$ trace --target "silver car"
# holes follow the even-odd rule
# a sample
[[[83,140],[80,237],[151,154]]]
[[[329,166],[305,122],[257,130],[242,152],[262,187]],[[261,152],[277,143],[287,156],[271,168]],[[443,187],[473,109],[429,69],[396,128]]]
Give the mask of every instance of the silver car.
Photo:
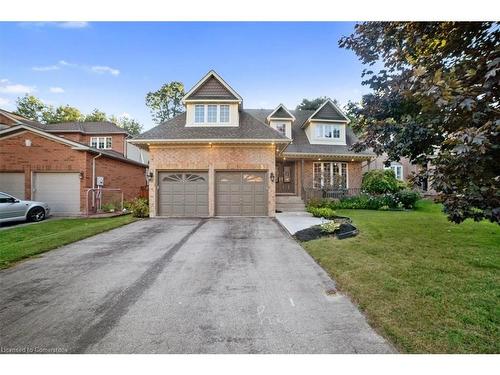
[[[50,209],[47,203],[25,200],[21,200],[3,192],[0,192],[0,223],[12,221],[27,220],[36,222],[40,221],[49,216],[50,212]]]

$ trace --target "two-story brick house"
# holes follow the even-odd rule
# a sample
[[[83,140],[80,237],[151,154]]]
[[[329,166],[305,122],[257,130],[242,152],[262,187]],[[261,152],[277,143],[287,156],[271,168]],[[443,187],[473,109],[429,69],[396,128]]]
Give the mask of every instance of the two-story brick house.
[[[124,200],[136,198],[146,184],[147,154],[133,149],[135,159],[129,158],[131,149],[136,147],[125,142],[129,136],[125,130],[110,122],[75,122],[55,124],[42,124],[4,110],[0,110],[0,190],[22,199],[40,200],[49,204],[54,214],[67,215],[79,215],[95,208],[96,199],[93,192],[88,190],[97,187],[97,177],[102,177],[103,189],[119,189],[116,194],[123,192]]]
[[[362,162],[373,158],[374,154],[370,152],[355,153],[349,148],[357,139],[348,125],[350,119],[331,101],[326,101],[317,111],[291,111],[281,104],[274,109],[244,109],[242,97],[215,72],[210,70],[183,98],[187,111],[129,141],[150,151],[150,216],[274,216],[276,210],[288,210],[303,209],[305,199],[318,193],[322,194],[337,191],[347,194],[357,192],[361,186]]]

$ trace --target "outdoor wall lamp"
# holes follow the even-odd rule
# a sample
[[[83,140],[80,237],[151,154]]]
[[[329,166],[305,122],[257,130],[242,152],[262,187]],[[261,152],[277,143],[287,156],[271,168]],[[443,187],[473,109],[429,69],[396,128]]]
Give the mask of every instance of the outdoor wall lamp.
[[[152,181],[152,180],[154,176],[154,175],[152,171],[150,171],[147,175],[148,181]]]
[[[82,179],[84,178],[84,172],[80,171],[82,172],[79,172],[79,178]]]
[[[275,178],[274,174],[272,171],[270,174],[270,178],[271,182],[274,182]]]

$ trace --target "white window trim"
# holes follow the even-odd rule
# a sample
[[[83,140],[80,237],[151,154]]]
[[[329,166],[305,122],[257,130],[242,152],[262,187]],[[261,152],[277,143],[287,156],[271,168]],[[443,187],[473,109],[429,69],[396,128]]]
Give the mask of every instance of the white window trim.
[[[112,137],[108,136],[99,136],[95,137],[91,137],[90,140],[90,146],[95,148],[98,149],[105,149],[109,150],[112,149],[113,144]],[[104,147],[99,147],[100,139],[104,139]],[[110,140],[111,146],[109,147],[107,147],[107,142],[108,138]],[[94,146],[92,145],[94,140],[96,140],[96,146]]]
[[[329,185],[332,185],[333,181],[333,164],[337,164],[341,175],[342,175],[342,164],[346,164],[346,171],[345,175],[346,183],[346,187],[344,188],[348,189],[349,187],[349,163],[345,162],[327,161],[319,161],[317,162],[313,162],[313,188],[317,188],[319,187],[314,187],[314,183],[316,180],[315,164],[321,164],[321,172],[320,187],[318,188],[322,188],[325,186],[324,179],[324,167],[326,163],[329,163],[330,167],[330,181]]]
[[[194,107],[194,122],[195,126],[203,125],[207,125],[211,126],[215,125],[228,126],[231,122],[231,106],[227,104],[215,104],[209,103],[211,104],[196,104]],[[209,106],[216,106],[216,121],[214,122],[209,120],[208,114],[208,110]],[[221,106],[227,106],[228,110],[228,121],[221,122]],[[203,106],[203,111],[204,115],[203,122],[197,121],[196,115],[196,111],[197,107],[200,107]]]
[[[337,124],[316,124],[315,126],[314,135],[315,139],[322,140],[328,140],[339,141],[341,138],[342,132],[341,125]],[[325,134],[327,132],[326,128],[331,128],[332,136],[333,137],[326,137]],[[336,129],[338,132],[338,137],[334,137],[333,135],[335,131]],[[318,129],[320,129],[321,127],[321,134],[322,135],[318,136]]]
[[[400,163],[394,162],[393,161],[389,167],[384,167],[385,170],[389,169],[393,170],[394,173],[397,180],[404,181],[404,169],[402,164]],[[400,179],[397,175],[397,168],[400,168],[401,172],[401,174]]]

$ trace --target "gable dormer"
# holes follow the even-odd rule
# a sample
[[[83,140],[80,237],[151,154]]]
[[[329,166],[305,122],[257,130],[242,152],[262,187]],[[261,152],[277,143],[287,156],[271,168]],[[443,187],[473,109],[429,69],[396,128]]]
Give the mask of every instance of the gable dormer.
[[[287,137],[291,139],[292,137],[292,132],[291,130],[292,126],[292,122],[295,121],[295,117],[283,104],[279,104],[277,108],[267,117],[267,122],[271,127]]]
[[[326,101],[307,119],[302,126],[309,140],[310,144],[339,145],[346,145],[346,129],[349,119],[337,105],[330,99]]]
[[[242,97],[224,81],[215,71],[211,70],[192,88],[187,93],[182,100],[186,107],[186,127],[215,126],[239,126],[239,108],[242,104]]]

